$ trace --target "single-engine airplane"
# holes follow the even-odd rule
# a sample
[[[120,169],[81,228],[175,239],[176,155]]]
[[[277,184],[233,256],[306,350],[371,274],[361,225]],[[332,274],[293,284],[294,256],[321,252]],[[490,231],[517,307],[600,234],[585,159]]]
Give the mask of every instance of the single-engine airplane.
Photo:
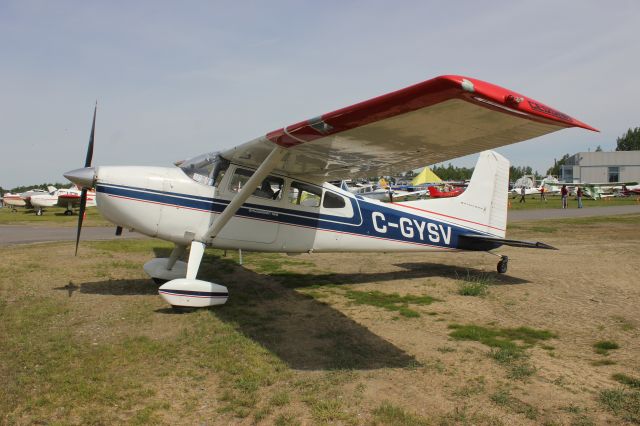
[[[77,207],[80,205],[81,197],[81,190],[74,187],[70,188],[63,188],[57,189],[54,187],[49,187],[49,192],[35,195],[32,195],[29,200],[31,205],[35,210],[36,216],[41,216],[43,213],[45,208],[55,206],[66,207],[65,215],[73,215],[73,207]],[[95,206],[95,192],[91,191],[88,193],[86,205],[88,207]]]
[[[431,198],[445,198],[456,197],[462,194],[465,190],[465,186],[454,186],[444,185],[442,190],[435,185],[427,187]]]
[[[480,80],[449,74],[267,133],[263,136],[225,151],[204,154],[183,162],[177,167],[91,166],[95,131],[95,109],[85,167],[63,174],[83,189],[76,238],[77,252],[88,188],[96,188],[97,206],[103,216],[118,226],[117,234],[124,227],[172,242],[176,245],[169,258],[156,258],[144,264],[144,270],[155,280],[165,282],[158,291],[170,305],[178,307],[200,307],[223,304],[228,299],[227,287],[196,279],[205,247],[273,252],[376,252],[487,251],[506,245],[532,248],[553,249],[546,244],[505,239],[507,218],[508,159],[488,149],[518,142],[569,127],[593,128],[535,100]],[[434,164],[482,150],[467,190],[458,197],[385,204],[346,192],[326,181],[369,176],[392,175],[428,164]],[[502,255],[497,267],[499,273],[506,273],[508,258]],[[178,260],[190,246],[187,262]]]
[[[28,191],[20,193],[6,193],[3,198],[4,204],[11,207],[11,212],[16,212],[18,207],[23,207],[28,210],[33,209],[33,206],[31,202],[31,197],[38,196],[43,194],[47,194],[47,191],[40,189],[33,189]],[[56,189],[54,187],[49,187],[49,191],[51,188]]]
[[[3,202],[6,206],[10,207],[12,212],[17,211],[17,207],[26,207],[26,202],[19,194],[15,193],[9,193],[4,194],[3,198]]]

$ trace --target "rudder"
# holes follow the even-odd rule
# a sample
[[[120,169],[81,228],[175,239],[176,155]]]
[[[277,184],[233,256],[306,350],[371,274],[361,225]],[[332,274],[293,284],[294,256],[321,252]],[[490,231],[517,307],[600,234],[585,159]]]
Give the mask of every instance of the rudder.
[[[465,209],[470,211],[475,207],[479,215],[478,222],[486,225],[490,233],[504,239],[506,232],[508,193],[509,171],[510,163],[505,157],[494,151],[485,151],[480,154],[469,184],[464,193],[458,198]]]

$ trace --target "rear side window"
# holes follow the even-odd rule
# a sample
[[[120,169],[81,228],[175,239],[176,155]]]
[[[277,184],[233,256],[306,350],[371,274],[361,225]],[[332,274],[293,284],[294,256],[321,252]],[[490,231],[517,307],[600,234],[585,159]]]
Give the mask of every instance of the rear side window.
[[[322,190],[319,188],[311,185],[293,181],[289,190],[288,199],[291,204],[309,207],[319,207],[322,194]]]
[[[335,209],[340,208],[344,208],[346,205],[344,198],[334,193],[325,190],[323,202],[322,204],[323,208],[331,208]]]

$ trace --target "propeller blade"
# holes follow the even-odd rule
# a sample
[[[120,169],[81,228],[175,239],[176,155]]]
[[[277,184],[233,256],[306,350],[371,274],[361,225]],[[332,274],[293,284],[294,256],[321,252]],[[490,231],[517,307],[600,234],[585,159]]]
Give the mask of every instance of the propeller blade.
[[[85,212],[87,197],[88,188],[83,186],[81,193],[80,205],[77,229],[75,252],[75,256],[77,256],[78,249],[82,226]],[[91,166],[92,159],[93,155],[94,143],[95,127],[97,108],[97,101],[94,110],[91,132],[89,142],[85,164],[85,169]]]
[[[92,126],[89,143],[84,167],[90,167],[91,165],[93,155],[94,143],[94,139],[95,127],[97,107],[97,101],[95,106],[94,111]]]
[[[75,250],[75,256],[77,256],[78,249],[80,236],[84,217],[85,210],[87,197],[87,189],[83,187],[81,194],[80,206],[79,213],[77,229],[76,243]]]

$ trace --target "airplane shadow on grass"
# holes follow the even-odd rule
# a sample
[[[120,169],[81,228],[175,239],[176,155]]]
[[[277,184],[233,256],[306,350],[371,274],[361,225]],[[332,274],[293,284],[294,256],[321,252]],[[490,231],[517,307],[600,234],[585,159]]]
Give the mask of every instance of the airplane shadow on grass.
[[[403,269],[390,271],[369,273],[337,273],[315,274],[280,272],[270,274],[270,276],[279,279],[287,288],[302,288],[329,284],[333,285],[360,284],[385,281],[440,277],[463,280],[467,279],[482,278],[492,285],[512,285],[529,283],[531,281],[494,272],[488,272],[473,268],[445,264],[421,262],[422,263],[405,263],[392,265]]]
[[[226,305],[208,309],[211,315],[231,325],[238,331],[276,355],[294,370],[335,370],[350,369],[363,370],[385,368],[412,368],[420,365],[415,358],[326,303],[295,290],[301,288],[325,284],[339,285],[442,276],[448,277],[463,276],[482,272],[473,269],[429,263],[399,264],[404,270],[378,273],[329,274],[274,272],[267,274],[260,274],[236,264],[232,260],[206,254],[201,266],[199,278],[227,286],[231,295]],[[113,280],[80,284],[74,291],[89,294],[120,295],[157,295],[157,285],[150,279]],[[506,284],[518,284],[526,281],[502,276],[500,281]],[[177,313],[169,307],[155,311],[161,314],[172,314]],[[167,257],[168,252],[160,248],[155,254]],[[66,286],[57,289],[73,292]]]

